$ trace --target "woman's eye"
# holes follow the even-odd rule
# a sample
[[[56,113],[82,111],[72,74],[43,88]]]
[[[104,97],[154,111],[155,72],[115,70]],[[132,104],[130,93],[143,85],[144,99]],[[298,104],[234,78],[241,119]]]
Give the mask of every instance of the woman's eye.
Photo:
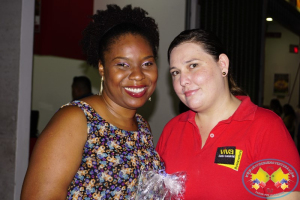
[[[175,76],[179,74],[179,72],[177,71],[172,71],[171,74],[173,76]]]
[[[151,62],[146,62],[141,65],[148,66],[152,66],[154,64]]]
[[[192,64],[188,67],[192,68],[195,68],[198,64]]]
[[[124,67],[129,67],[129,65],[125,63],[118,63],[117,66]]]

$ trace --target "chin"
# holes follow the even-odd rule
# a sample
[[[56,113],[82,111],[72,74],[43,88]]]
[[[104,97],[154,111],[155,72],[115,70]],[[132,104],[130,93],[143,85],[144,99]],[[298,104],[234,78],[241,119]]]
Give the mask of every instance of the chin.
[[[147,101],[133,101],[127,104],[129,108],[130,107],[132,109],[137,109],[143,106],[146,102]]]
[[[192,110],[197,112],[197,109],[198,111],[201,106],[199,103],[197,103],[193,102],[195,103],[191,102],[189,103],[187,103],[187,107],[188,107]]]

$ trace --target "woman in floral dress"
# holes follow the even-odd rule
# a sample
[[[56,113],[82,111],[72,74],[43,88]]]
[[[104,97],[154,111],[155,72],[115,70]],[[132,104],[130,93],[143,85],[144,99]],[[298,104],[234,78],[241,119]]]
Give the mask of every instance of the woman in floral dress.
[[[24,182],[21,200],[50,199],[131,199],[135,197],[139,173],[143,170],[159,170],[163,168],[163,164],[153,146],[152,137],[149,124],[135,111],[140,107],[150,98],[155,89],[157,80],[157,72],[156,59],[159,41],[158,27],[153,18],[147,17],[147,12],[140,8],[133,8],[129,5],[122,9],[115,5],[108,5],[106,10],[99,11],[92,17],[92,21],[83,32],[82,47],[87,56],[88,63],[98,68],[101,78],[101,90],[99,94],[66,104],[55,114],[37,141]]]

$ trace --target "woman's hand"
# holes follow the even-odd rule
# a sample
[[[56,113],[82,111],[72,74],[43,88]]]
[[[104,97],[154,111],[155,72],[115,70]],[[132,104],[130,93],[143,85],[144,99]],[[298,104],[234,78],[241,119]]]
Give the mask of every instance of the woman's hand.
[[[68,106],[61,109],[55,114],[38,139],[32,154],[29,165],[22,188],[21,200],[47,200],[54,199],[52,200],[66,199],[68,187],[79,167],[81,162],[83,148],[87,138],[87,125],[86,118],[83,112],[80,108],[72,106]]]

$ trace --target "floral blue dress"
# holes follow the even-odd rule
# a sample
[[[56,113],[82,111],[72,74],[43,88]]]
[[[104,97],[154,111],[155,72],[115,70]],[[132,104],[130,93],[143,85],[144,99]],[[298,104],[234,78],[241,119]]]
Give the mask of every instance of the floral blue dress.
[[[87,130],[88,136],[83,151],[82,160],[79,168],[68,188],[67,199],[90,200],[97,199],[130,199],[134,198],[136,194],[138,177],[142,170],[157,170],[164,169],[164,163],[160,161],[159,156],[155,150],[152,142],[153,138],[148,126],[146,122],[141,115],[136,114],[136,118],[138,123],[138,131],[129,131],[123,130],[109,123],[99,116],[91,106],[82,101],[74,101],[63,106],[77,106],[82,109],[85,114],[87,121]]]

